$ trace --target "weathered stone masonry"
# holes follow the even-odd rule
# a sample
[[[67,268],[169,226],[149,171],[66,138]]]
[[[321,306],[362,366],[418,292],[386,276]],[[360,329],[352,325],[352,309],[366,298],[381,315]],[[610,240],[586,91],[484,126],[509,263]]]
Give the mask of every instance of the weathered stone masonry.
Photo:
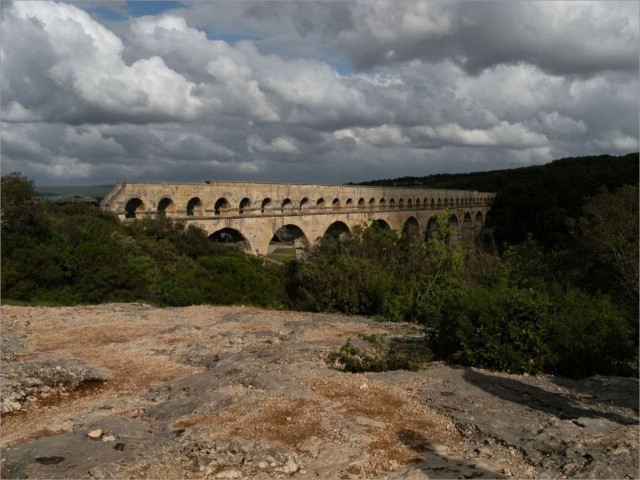
[[[116,213],[122,220],[162,214],[172,219],[195,224],[213,235],[226,232],[244,240],[246,250],[254,254],[266,254],[273,235],[283,226],[290,226],[301,231],[310,243],[322,237],[329,227],[336,223],[351,230],[356,225],[369,224],[374,221],[382,221],[398,232],[408,226],[415,227],[423,239],[434,227],[436,214],[447,209],[451,214],[450,223],[457,227],[457,237],[454,241],[470,241],[482,227],[495,194],[476,191],[386,187],[373,187],[349,185],[315,185],[212,181],[188,184],[119,182],[103,200],[102,207]]]

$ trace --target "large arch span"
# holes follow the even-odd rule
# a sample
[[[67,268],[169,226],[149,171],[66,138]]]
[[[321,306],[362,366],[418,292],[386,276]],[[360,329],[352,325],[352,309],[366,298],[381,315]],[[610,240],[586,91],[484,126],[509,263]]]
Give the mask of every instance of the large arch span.
[[[283,227],[304,233],[295,237],[311,244],[322,238],[332,225],[339,225],[342,231],[352,231],[357,225],[368,225],[377,220],[399,233],[406,230],[421,238],[428,238],[435,234],[434,217],[445,210],[456,230],[452,243],[471,242],[480,231],[494,198],[495,193],[478,191],[341,185],[290,184],[208,181],[202,183],[179,184],[119,182],[101,203],[102,207],[115,213],[124,221],[159,216],[197,225],[207,231],[214,241],[233,244],[249,253],[266,255],[276,233]]]

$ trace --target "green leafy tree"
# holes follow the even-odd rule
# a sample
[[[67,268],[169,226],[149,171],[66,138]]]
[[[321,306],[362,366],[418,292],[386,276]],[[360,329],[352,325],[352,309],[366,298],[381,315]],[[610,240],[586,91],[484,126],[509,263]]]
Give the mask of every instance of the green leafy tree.
[[[37,196],[33,181],[23,176],[18,172],[13,172],[1,177],[0,205],[0,219],[3,233],[18,233],[32,235],[44,235],[48,229],[42,202]]]
[[[574,232],[578,240],[580,252],[585,261],[585,269],[586,281],[591,290],[602,289],[611,295],[620,299],[632,313],[635,325],[638,317],[639,279],[639,230],[638,185],[625,186],[613,193],[604,191],[590,199],[583,207],[583,215],[574,226]]]

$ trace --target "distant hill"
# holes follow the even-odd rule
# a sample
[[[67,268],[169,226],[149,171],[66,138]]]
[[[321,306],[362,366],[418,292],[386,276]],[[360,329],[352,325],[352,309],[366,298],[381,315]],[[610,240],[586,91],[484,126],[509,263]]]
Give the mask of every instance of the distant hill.
[[[586,157],[571,157],[557,160],[544,165],[479,172],[456,174],[437,174],[419,177],[408,176],[391,179],[376,180],[358,183],[357,185],[443,188],[452,189],[467,189],[498,192],[513,182],[531,181],[554,178],[558,179],[577,176],[579,180],[593,181],[612,188],[618,185],[629,183],[638,183],[638,153],[632,153],[622,156],[605,155]]]
[[[599,156],[567,158],[554,161],[549,164],[512,169],[460,174],[441,174],[422,177],[405,177],[365,182],[360,185],[443,188],[477,190],[497,193],[486,225],[494,232],[494,238],[498,245],[519,243],[530,235],[548,248],[566,248],[571,241],[568,223],[580,215],[585,199],[593,196],[603,189],[613,191],[624,185],[637,185],[639,177],[639,153],[634,153],[621,156],[603,155]]]
[[[80,199],[86,201],[92,200],[99,201],[107,195],[107,193],[113,189],[114,185],[95,185],[91,186],[65,187],[58,187],[36,186],[35,189],[39,196],[48,200],[55,201],[64,201],[76,199]]]

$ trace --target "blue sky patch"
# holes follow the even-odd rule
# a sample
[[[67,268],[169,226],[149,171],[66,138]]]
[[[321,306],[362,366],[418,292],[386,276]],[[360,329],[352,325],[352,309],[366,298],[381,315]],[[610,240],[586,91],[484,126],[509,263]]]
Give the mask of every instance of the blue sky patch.
[[[148,15],[155,15],[165,11],[180,8],[185,8],[185,5],[180,1],[128,1],[126,7],[132,16],[136,17]]]

